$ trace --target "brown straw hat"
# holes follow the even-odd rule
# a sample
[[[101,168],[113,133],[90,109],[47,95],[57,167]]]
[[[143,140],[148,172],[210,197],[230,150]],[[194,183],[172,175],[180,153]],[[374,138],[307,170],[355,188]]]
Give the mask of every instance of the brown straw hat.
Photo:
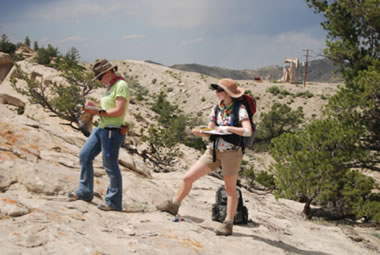
[[[97,80],[96,79],[110,70],[114,70],[113,69],[117,71],[118,67],[117,66],[112,64],[106,59],[102,59],[100,60],[96,60],[95,64],[94,65],[92,70],[93,70],[95,77],[93,80]]]
[[[225,78],[218,81],[218,84],[211,84],[212,89],[216,89],[219,87],[223,88],[224,91],[233,98],[238,98],[242,96],[244,94],[245,90],[245,89],[238,86],[234,80],[227,78]]]

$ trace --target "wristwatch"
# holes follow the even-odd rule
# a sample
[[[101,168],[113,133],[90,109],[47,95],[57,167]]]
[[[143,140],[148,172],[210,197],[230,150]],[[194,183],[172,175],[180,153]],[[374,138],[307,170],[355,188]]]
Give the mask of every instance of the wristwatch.
[[[102,112],[103,113],[107,111],[103,109],[102,109],[98,111],[98,115],[100,116]]]

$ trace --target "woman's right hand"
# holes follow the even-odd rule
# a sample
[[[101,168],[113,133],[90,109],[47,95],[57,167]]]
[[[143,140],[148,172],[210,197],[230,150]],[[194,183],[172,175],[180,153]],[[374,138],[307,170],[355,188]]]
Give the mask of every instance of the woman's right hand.
[[[202,136],[202,131],[199,129],[193,129],[192,132],[195,136]]]

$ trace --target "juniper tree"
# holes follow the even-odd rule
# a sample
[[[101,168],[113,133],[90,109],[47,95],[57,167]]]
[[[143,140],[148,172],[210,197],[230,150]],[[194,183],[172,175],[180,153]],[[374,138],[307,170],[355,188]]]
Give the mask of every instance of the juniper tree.
[[[24,41],[25,46],[29,47],[29,49],[31,45],[31,41],[27,35]]]
[[[348,126],[362,131],[356,145],[367,152],[367,157],[361,158],[355,160],[355,166],[380,171],[376,164],[380,164],[380,57],[380,5],[378,0],[353,0],[325,1],[307,0],[309,6],[314,8],[316,12],[323,13],[327,20],[322,23],[323,28],[328,31],[326,43],[327,47],[324,51],[327,57],[340,67],[340,71],[344,79],[345,86],[340,89],[337,94],[330,99],[325,113],[332,118],[336,118]]]
[[[65,62],[69,67],[73,67],[78,65],[78,62],[80,58],[79,51],[74,47],[73,47],[65,54],[64,58]]]
[[[180,154],[175,145],[182,143],[197,149],[205,149],[205,144],[200,137],[194,137],[185,131],[192,128],[199,123],[199,119],[187,116],[180,110],[178,106],[170,103],[167,99],[167,94],[161,90],[159,94],[154,96],[155,101],[151,109],[159,115],[158,121],[157,125],[150,125],[147,136],[143,136],[143,140],[149,144],[150,148],[150,153],[161,165],[169,166],[174,159],[175,156]],[[160,156],[164,154],[164,158]]]
[[[302,107],[300,107],[294,111],[288,106],[283,104],[278,103],[274,103],[268,113],[264,113],[261,115],[257,130],[257,134],[255,140],[254,149],[261,151],[268,151],[271,143],[272,139],[279,136],[284,133],[289,132],[293,132],[298,129],[304,120],[304,115]]]
[[[92,81],[93,76],[92,72],[84,71],[84,68],[79,68],[78,66],[72,67],[62,62],[58,67],[65,82],[59,83],[55,82],[47,86],[43,81],[33,80],[23,71],[19,65],[16,65],[16,69],[21,79],[26,82],[26,86],[19,85],[16,78],[12,78],[11,82],[16,91],[28,97],[28,100],[33,104],[38,104],[52,113],[56,116],[69,122],[68,125],[75,129],[80,130],[86,135],[88,135],[87,130],[83,130],[79,122],[79,114],[77,104],[85,104],[85,98],[89,96],[94,89],[101,87],[100,83]]]
[[[38,49],[36,59],[37,63],[43,65],[50,66],[53,60],[58,58],[59,56],[60,58],[60,53],[58,49],[54,47],[50,44],[49,43],[47,48],[42,47]]]
[[[274,148],[271,153],[275,161],[272,170],[276,177],[277,197],[283,197],[295,200],[302,200],[306,202],[304,212],[309,215],[311,202],[319,202],[336,211],[336,216],[343,217],[361,213],[360,208],[364,207],[371,194],[371,190],[375,187],[372,179],[351,170],[351,164],[352,158],[364,157],[365,152],[357,147],[355,143],[359,134],[356,129],[349,129],[336,119],[315,120],[303,130],[293,134],[287,133],[273,140]],[[351,194],[361,194],[355,200]],[[380,211],[378,215],[366,215],[380,218]]]
[[[272,154],[276,162],[272,165],[278,189],[277,196],[293,199],[303,198],[306,202],[304,212],[310,216],[310,203],[317,200],[322,207],[334,208],[341,216],[350,216],[354,218],[364,217],[369,220],[380,221],[380,203],[376,194],[371,193],[375,185],[373,179],[364,175],[357,170],[365,168],[379,171],[380,131],[380,63],[379,59],[380,47],[380,7],[377,0],[347,0],[331,1],[305,0],[317,12],[323,13],[326,19],[321,25],[328,31],[325,53],[339,68],[344,80],[344,86],[340,88],[336,95],[330,98],[327,106],[324,111],[326,120],[315,120],[303,130],[293,134],[286,134],[274,139]]]
[[[40,50],[39,49],[38,42],[36,41],[34,41],[34,44],[33,49],[36,51]]]
[[[13,56],[16,50],[16,45],[10,42],[6,34],[2,34],[0,42],[0,52],[2,52],[10,54],[12,56]]]

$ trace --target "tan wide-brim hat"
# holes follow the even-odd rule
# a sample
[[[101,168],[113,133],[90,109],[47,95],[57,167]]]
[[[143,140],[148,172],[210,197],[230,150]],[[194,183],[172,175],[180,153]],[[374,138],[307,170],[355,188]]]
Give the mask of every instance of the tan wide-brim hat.
[[[96,60],[96,61],[94,65],[92,70],[93,70],[95,77],[93,80],[97,80],[98,78],[99,77],[109,71],[114,69],[116,72],[118,68],[117,66],[112,64],[106,59],[105,59]]]
[[[227,78],[225,78],[218,81],[218,84],[211,84],[212,89],[216,89],[215,90],[219,87],[223,88],[224,91],[233,98],[238,98],[240,97],[244,94],[245,90],[245,89],[238,86],[234,80]]]

